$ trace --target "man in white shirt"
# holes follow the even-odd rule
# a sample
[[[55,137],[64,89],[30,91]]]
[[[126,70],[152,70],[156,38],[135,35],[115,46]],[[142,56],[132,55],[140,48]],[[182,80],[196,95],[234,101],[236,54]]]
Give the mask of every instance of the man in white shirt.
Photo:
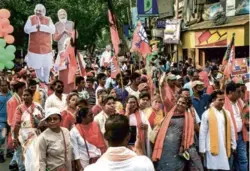
[[[107,44],[106,49],[102,54],[100,60],[100,66],[103,67],[103,66],[106,67],[110,66],[112,56],[111,55],[111,47],[112,46],[108,45]]]
[[[58,80],[57,79],[54,83],[54,87],[55,91],[53,94],[48,97],[45,103],[45,111],[49,108],[54,107],[60,110],[61,112],[66,106],[66,99],[67,95],[65,94],[63,94],[64,86],[62,81]]]
[[[231,155],[235,153],[236,147],[236,143],[234,129],[232,121],[230,115],[228,111],[223,109],[224,102],[225,98],[223,91],[217,90],[219,91],[215,91],[210,95],[212,96],[213,104],[210,108],[203,113],[202,118],[199,137],[199,150],[204,159],[205,156],[205,168],[212,170],[230,170],[229,162],[228,159]]]
[[[139,95],[140,93],[138,89],[139,83],[140,85],[140,81],[141,75],[139,73],[135,72],[131,74],[130,79],[130,85],[129,85],[125,88],[126,90],[129,94],[129,95],[133,95],[134,96],[138,99],[139,99]]]
[[[116,114],[109,117],[106,122],[105,126],[106,130],[105,135],[105,139],[108,141],[109,147],[108,149],[103,155],[96,163],[89,166],[85,168],[85,171],[94,171],[98,170],[107,171],[121,171],[119,170],[126,171],[155,171],[151,160],[142,154],[142,149],[138,138],[135,144],[135,150],[133,151],[127,148],[130,137],[130,132],[129,121],[126,116]]]
[[[245,124],[244,123],[244,119],[246,119],[242,117],[242,112],[244,105],[243,101],[240,99],[242,91],[240,85],[233,83],[235,82],[231,82],[226,85],[226,95],[224,108],[228,110],[229,111],[231,115],[230,115],[233,122],[237,144],[236,155],[232,157],[234,157],[233,162],[232,164],[234,169],[238,171],[248,170],[248,166],[247,151],[246,142],[250,140],[249,139],[248,132]],[[232,158],[231,161],[232,163]]]
[[[106,121],[110,115],[111,115],[115,114],[116,110],[115,109],[115,98],[112,96],[106,96],[108,97],[104,97],[102,101],[102,106],[103,110],[98,114],[94,117],[94,121],[98,124],[100,128],[102,133],[104,134],[105,132],[105,125]]]
[[[105,89],[105,85],[107,76],[103,73],[99,73],[97,76],[98,86],[95,92],[96,100],[96,104],[98,104],[98,101],[97,92],[102,89]]]

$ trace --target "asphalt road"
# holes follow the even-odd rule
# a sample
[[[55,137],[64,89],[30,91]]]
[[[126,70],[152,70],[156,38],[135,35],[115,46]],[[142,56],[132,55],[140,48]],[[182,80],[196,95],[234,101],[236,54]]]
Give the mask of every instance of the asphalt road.
[[[9,168],[9,164],[11,160],[10,158],[9,159],[8,157],[4,163],[0,163],[0,171],[9,171],[8,166]]]

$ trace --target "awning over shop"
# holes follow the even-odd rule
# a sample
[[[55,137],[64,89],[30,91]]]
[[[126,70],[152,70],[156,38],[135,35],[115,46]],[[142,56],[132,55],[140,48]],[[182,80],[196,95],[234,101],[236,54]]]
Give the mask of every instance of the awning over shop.
[[[184,49],[189,48],[205,48],[222,47],[226,47],[232,37],[232,34],[235,33],[236,34],[235,39],[235,46],[245,46],[249,45],[249,29],[248,25],[249,21],[249,15],[242,15],[244,16],[240,16],[228,17],[227,21],[225,24],[218,26],[214,25],[214,24],[211,20],[195,24],[189,27],[187,31],[183,32],[182,33],[181,39],[182,41],[182,45]]]

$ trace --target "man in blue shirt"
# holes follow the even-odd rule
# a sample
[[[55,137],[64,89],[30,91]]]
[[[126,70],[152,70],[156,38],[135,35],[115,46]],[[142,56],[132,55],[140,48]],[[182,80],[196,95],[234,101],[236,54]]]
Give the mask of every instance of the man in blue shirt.
[[[4,156],[4,152],[8,146],[4,147],[6,135],[7,135],[7,112],[6,105],[7,107],[7,102],[11,97],[11,93],[9,92],[8,83],[6,80],[1,80],[0,85],[0,163],[3,163],[5,161]]]
[[[201,119],[203,112],[207,109],[208,109],[209,106],[211,102],[211,98],[210,95],[205,94],[204,91],[204,83],[200,81],[193,81],[192,84],[193,93],[192,100],[193,107],[194,107],[200,118]]]

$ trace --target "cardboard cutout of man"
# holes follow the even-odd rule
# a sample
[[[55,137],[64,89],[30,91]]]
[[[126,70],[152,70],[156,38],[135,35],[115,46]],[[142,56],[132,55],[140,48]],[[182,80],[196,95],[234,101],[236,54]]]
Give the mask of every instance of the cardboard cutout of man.
[[[72,38],[74,42],[75,38],[75,33],[74,26],[74,22],[67,20],[67,13],[64,9],[60,9],[58,12],[58,17],[59,21],[55,24],[56,31],[54,35],[53,36],[54,41],[58,42],[58,51],[59,53],[65,49],[64,44],[66,38]]]
[[[36,75],[42,82],[49,83],[49,80],[50,70],[53,66],[52,40],[52,36],[55,32],[55,27],[50,17],[45,17],[46,11],[45,7],[41,4],[37,4],[34,11],[35,15],[29,16],[24,28],[25,33],[29,34],[29,37],[28,52],[25,59],[28,65],[28,67],[35,69],[36,73]]]

